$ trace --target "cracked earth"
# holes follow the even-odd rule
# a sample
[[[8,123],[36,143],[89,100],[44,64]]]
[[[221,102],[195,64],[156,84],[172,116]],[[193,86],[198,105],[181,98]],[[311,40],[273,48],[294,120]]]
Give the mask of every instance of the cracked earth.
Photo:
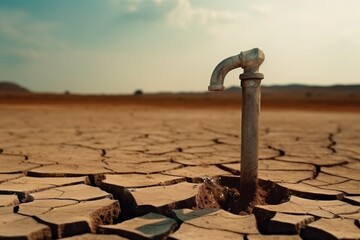
[[[340,113],[285,111],[263,111],[261,115],[259,174],[259,184],[265,193],[265,202],[255,206],[252,214],[231,214],[231,189],[239,185],[240,171],[240,109],[181,109],[141,107],[83,107],[45,106],[0,106],[0,239],[52,239],[57,238],[80,239],[220,239],[232,238],[252,240],[275,239],[360,239],[360,115],[356,113]]]

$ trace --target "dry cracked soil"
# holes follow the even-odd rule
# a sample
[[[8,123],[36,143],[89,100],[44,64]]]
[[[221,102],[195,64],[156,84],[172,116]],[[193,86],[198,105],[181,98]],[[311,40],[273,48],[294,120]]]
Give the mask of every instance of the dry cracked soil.
[[[284,110],[262,111],[261,116],[259,174],[259,184],[265,193],[263,203],[255,206],[251,214],[231,214],[231,189],[237,186],[240,180],[240,109],[196,109],[111,106],[3,106],[0,110],[0,239],[225,239],[229,238],[253,240],[292,239],[360,239],[360,113],[313,112]]]

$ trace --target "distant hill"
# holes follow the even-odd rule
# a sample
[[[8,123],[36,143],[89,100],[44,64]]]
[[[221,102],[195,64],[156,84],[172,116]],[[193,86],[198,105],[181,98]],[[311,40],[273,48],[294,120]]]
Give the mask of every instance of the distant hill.
[[[29,93],[31,92],[27,89],[15,83],[9,82],[0,82],[0,93]]]

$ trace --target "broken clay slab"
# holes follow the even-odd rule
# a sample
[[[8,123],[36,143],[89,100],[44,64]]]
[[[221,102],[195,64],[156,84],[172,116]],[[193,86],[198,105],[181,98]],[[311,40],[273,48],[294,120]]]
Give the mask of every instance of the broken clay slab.
[[[72,185],[63,187],[59,187],[39,192],[37,192],[33,194],[32,195],[35,200],[52,199],[56,199],[83,201],[88,201],[106,198],[112,198],[112,195],[100,189],[100,188],[87,185],[83,184],[75,184],[77,185]]]
[[[120,212],[120,207],[118,201],[106,198],[98,200],[89,201],[67,206],[56,208],[48,212],[34,216],[32,217],[39,222],[50,226],[53,238],[60,238],[72,236],[87,233],[95,233],[98,225],[112,224],[115,219],[117,219]]]
[[[234,232],[242,235],[249,234],[260,234],[256,226],[256,220],[254,214],[246,215],[236,215],[220,209],[212,208],[214,209],[198,209],[194,210],[188,209],[178,209],[173,211],[178,219],[184,223],[200,228],[207,229],[214,229],[218,230]]]
[[[51,239],[52,235],[50,229],[47,225],[39,223],[30,217],[21,215],[13,212],[13,208],[0,208],[0,239]]]
[[[114,234],[131,239],[165,239],[170,233],[174,231],[177,226],[177,222],[173,219],[156,213],[149,213],[143,216],[134,218],[115,225],[100,225],[97,232],[104,234]]]

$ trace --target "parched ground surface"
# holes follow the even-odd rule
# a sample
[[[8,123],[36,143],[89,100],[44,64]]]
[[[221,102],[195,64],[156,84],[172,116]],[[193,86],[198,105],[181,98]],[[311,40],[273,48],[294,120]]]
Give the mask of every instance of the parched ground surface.
[[[254,240],[263,239],[360,239],[360,113],[338,113],[290,111],[263,111],[261,117],[259,176],[259,184],[267,194],[264,204],[255,206],[252,215],[236,215],[228,212],[231,204],[231,195],[228,189],[237,185],[239,181],[240,157],[240,109],[171,108],[96,106],[40,106],[2,105],[0,112],[0,239],[16,238],[41,239],[61,238],[78,239],[193,239],[225,239],[229,238]]]

